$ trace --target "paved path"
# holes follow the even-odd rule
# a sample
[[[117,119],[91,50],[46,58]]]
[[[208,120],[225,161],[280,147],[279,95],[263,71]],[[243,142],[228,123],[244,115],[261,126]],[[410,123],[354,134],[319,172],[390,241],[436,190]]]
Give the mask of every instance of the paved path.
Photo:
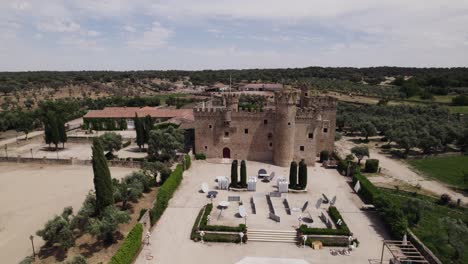
[[[395,180],[406,183],[413,186],[419,184],[421,188],[438,196],[447,193],[455,199],[461,199],[463,203],[468,203],[468,197],[466,197],[462,194],[454,191],[449,187],[443,183],[429,178],[416,172],[410,168],[408,164],[397,159],[392,158],[387,155],[380,153],[378,149],[370,146],[369,150],[371,158],[379,160],[379,164],[382,170],[383,177],[373,177],[369,178],[372,182],[379,183],[389,183]],[[343,156],[349,154],[352,147],[357,146],[353,142],[349,141],[349,137],[344,137],[340,141],[336,142],[335,146],[338,152]],[[365,158],[364,160],[361,162],[365,162]]]
[[[145,245],[135,263],[140,264],[162,264],[195,263],[213,264],[232,263],[271,263],[266,260],[273,258],[280,261],[286,259],[301,259],[306,263],[336,264],[347,263],[368,263],[379,258],[382,246],[381,240],[388,237],[374,213],[368,213],[358,210],[362,203],[358,196],[354,193],[344,177],[339,175],[336,170],[328,170],[321,167],[309,167],[309,191],[305,195],[309,197],[310,201],[314,201],[324,193],[338,196],[336,206],[342,213],[344,219],[360,242],[359,248],[352,252],[351,256],[332,256],[327,248],[320,250],[313,250],[309,247],[303,248],[291,243],[249,242],[243,245],[228,243],[196,243],[190,240],[190,233],[196,217],[202,206],[208,202],[204,194],[198,193],[201,183],[206,182],[213,187],[215,176],[226,175],[230,172],[230,164],[214,164],[203,161],[193,161],[191,169],[185,172],[183,181],[171,200],[168,207],[152,232],[149,245]],[[250,215],[247,224],[253,228],[260,225],[273,225],[280,230],[293,230],[297,224],[296,219],[292,225],[287,220],[276,223],[266,217],[262,220],[258,216],[260,210],[269,210],[265,208],[258,208],[257,215]],[[277,175],[286,173],[289,169],[262,163],[248,161],[247,166],[247,174],[254,174],[261,167],[266,167],[268,171],[275,171]],[[219,197],[213,202],[218,203],[223,195],[233,195],[233,192],[220,191]],[[250,191],[235,195],[254,195]],[[232,215],[226,212],[223,218],[227,219]],[[289,194],[287,199],[292,199],[297,195]],[[232,221],[243,221],[237,220],[232,216]],[[258,182],[265,187],[266,183]]]

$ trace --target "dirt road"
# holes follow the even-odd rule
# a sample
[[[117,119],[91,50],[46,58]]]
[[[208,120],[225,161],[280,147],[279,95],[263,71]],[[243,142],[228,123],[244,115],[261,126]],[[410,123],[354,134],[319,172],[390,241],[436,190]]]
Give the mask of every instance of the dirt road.
[[[377,159],[379,160],[380,167],[382,168],[381,172],[384,176],[379,176],[368,178],[375,183],[390,183],[396,180],[413,186],[420,185],[421,189],[439,196],[446,193],[453,197],[456,201],[459,197],[463,203],[468,203],[468,197],[466,197],[462,194],[454,191],[443,183],[436,181],[416,172],[409,167],[409,165],[402,161],[393,158],[385,154],[380,153],[378,149],[373,146],[373,143],[369,144],[370,158]],[[350,149],[357,145],[348,139],[351,139],[348,137],[344,137],[335,143],[335,147],[338,152],[343,157],[350,153]]]

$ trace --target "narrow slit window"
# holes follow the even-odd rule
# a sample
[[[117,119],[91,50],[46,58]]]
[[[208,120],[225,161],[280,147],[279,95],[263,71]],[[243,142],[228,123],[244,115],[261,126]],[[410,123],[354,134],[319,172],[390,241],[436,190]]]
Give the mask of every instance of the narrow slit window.
[[[247,134],[249,133],[248,129],[244,129],[244,133]]]

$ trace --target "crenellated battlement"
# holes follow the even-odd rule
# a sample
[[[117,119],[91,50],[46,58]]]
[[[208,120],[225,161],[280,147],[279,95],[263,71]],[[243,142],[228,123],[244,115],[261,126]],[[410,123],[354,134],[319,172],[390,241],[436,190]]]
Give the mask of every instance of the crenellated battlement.
[[[275,92],[275,103],[277,106],[280,105],[295,105],[297,102],[299,95],[299,91],[295,89],[291,89],[287,90],[283,90],[279,92]]]

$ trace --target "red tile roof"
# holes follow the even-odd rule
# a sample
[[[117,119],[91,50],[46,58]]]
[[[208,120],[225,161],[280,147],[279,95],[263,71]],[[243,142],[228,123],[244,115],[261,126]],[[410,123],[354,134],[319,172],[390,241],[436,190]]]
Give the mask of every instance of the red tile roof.
[[[144,117],[148,115],[154,118],[172,118],[176,117],[185,119],[190,120],[194,120],[193,111],[192,109],[172,109],[152,107],[145,107],[141,108],[137,107],[107,107],[101,110],[91,110],[82,118],[134,118],[136,114],[140,117]]]

